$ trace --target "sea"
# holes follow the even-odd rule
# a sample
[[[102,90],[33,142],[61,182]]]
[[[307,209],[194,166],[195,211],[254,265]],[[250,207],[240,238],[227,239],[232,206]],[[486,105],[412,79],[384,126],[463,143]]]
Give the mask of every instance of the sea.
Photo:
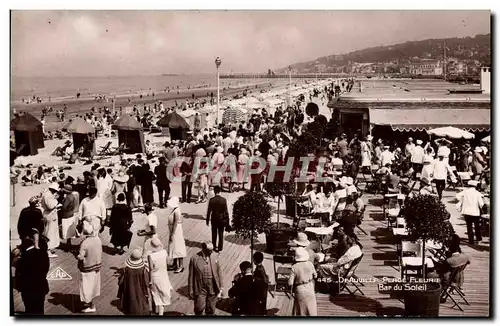
[[[82,98],[103,95],[109,96],[116,95],[135,95],[144,93],[159,92],[164,90],[168,87],[176,90],[179,86],[179,90],[199,88],[215,88],[217,83],[215,75],[209,74],[201,74],[199,75],[170,75],[148,76],[127,76],[103,77],[11,77],[11,102],[21,102],[21,100],[34,97],[39,97],[43,99],[60,100],[68,98],[74,98],[78,92]],[[220,79],[220,87],[231,87],[261,83],[271,82],[276,83],[276,79]]]

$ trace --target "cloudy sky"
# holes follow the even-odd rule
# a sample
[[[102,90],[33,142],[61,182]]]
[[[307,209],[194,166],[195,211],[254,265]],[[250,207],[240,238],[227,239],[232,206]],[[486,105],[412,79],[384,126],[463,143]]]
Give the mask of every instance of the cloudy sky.
[[[11,17],[11,36],[12,74],[16,76],[99,76],[122,75],[156,75],[166,73],[200,73],[211,72],[215,69],[213,61],[219,55],[222,59],[221,72],[265,72],[268,68],[275,69],[297,62],[313,60],[321,56],[347,52],[373,46],[386,45],[429,38],[472,36],[490,32],[490,17],[488,11],[450,11],[446,12],[404,11],[206,11],[202,12],[174,11],[13,11]]]

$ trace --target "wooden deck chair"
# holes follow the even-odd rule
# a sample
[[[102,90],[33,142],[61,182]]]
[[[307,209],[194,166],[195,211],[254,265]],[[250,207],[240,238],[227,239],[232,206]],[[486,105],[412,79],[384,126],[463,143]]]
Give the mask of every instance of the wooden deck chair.
[[[472,179],[471,176],[472,175],[468,172],[458,172],[456,173],[457,179],[461,187],[466,187],[469,180],[470,181]]]
[[[101,148],[97,155],[102,156],[108,155],[112,155],[112,151],[110,149],[112,143],[113,142],[109,141],[108,142],[105,146],[101,147]]]
[[[66,143],[62,146],[58,146],[51,155],[54,156],[64,156],[65,152],[68,147],[72,146],[72,142],[67,142],[69,143]]]
[[[119,155],[121,154],[128,149],[125,143],[123,143],[121,144],[113,150],[111,151],[111,155]]]
[[[461,273],[463,273],[468,263],[463,265],[453,268],[450,274],[449,280],[443,286],[441,293],[441,299],[445,300],[449,297],[454,304],[451,308],[458,307],[460,311],[464,311],[460,305],[453,296],[455,294],[461,297],[466,304],[470,306],[470,303],[466,300],[465,295],[461,288],[455,281],[456,277]]]
[[[343,282],[339,282],[339,290],[338,295],[346,291],[351,295],[355,295],[359,291],[363,296],[364,294],[358,285],[364,286],[364,284],[360,282],[358,277],[354,274],[359,265],[363,257],[363,253],[362,255],[353,261],[348,269],[344,271],[343,269],[339,270],[339,281],[342,277]],[[350,289],[349,286],[352,286],[356,289],[352,290]]]

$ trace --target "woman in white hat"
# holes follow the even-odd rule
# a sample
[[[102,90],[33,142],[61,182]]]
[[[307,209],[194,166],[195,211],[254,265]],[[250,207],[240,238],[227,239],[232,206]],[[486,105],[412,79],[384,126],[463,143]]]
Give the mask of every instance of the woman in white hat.
[[[295,263],[292,267],[291,273],[288,282],[289,286],[292,287],[294,294],[294,298],[293,315],[298,316],[317,316],[317,305],[315,291],[315,284],[314,280],[317,275],[313,264],[309,259],[309,254],[306,249],[300,247],[295,250]]]
[[[127,175],[124,167],[123,166],[113,178],[113,183],[111,188],[111,192],[114,196],[114,203],[116,203],[116,199],[119,194],[122,193],[126,194],[128,191],[127,183],[129,179],[129,176]]]
[[[314,263],[315,254],[314,250],[310,247],[311,243],[308,239],[307,235],[303,232],[299,232],[296,239],[293,239],[291,243],[290,242],[290,246],[296,249],[297,248],[305,248],[309,255],[309,260]]]
[[[44,193],[40,202],[44,218],[44,236],[49,239],[47,244],[49,252],[48,251],[49,258],[53,258],[58,256],[54,253],[54,249],[60,245],[60,240],[58,222],[58,208],[62,206],[58,203],[57,196],[58,198],[59,185],[56,183],[52,183]]]
[[[171,304],[171,292],[173,289],[169,279],[167,261],[168,255],[161,242],[158,238],[154,238],[151,243],[152,252],[148,256],[148,261],[150,273],[151,291],[152,297],[157,310],[158,315],[162,316],[164,312],[164,307]]]
[[[181,211],[179,207],[179,197],[172,197],[167,201],[167,206],[170,211],[168,218],[169,233],[168,250],[169,255],[173,260],[175,271],[174,273],[180,273],[184,271],[183,258],[187,256],[186,248],[185,243],[183,232],[183,219]]]

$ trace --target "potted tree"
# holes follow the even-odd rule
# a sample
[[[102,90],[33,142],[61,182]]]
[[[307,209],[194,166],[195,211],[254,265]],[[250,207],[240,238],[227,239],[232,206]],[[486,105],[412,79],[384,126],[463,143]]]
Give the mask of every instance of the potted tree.
[[[406,200],[402,213],[406,221],[406,225],[410,238],[417,240],[418,238],[422,243],[422,276],[426,279],[425,248],[425,244],[427,240],[432,240],[443,244],[448,243],[453,233],[453,229],[449,221],[450,215],[445,206],[438,198],[432,195],[424,195],[418,194]],[[424,287],[409,287],[410,289],[417,288],[416,290],[408,290],[404,291],[405,306],[405,311],[408,316],[422,316],[435,317],[439,316],[439,310],[441,286],[438,282],[427,282],[423,281]]]
[[[283,195],[285,195],[285,198],[290,198],[287,196],[294,192],[295,188],[295,184],[292,182],[275,181],[264,184],[265,189],[271,197],[278,197],[277,218],[277,223],[271,223],[269,230],[266,233],[266,251],[272,253],[275,247],[274,245],[276,241],[283,241],[289,238],[290,234],[294,231],[290,224],[286,223],[280,223],[279,216],[280,218],[280,205]],[[288,209],[291,204],[289,204]],[[288,216],[288,210],[287,213]]]
[[[270,227],[271,217],[271,207],[268,203],[266,198],[262,192],[250,191],[238,198],[233,207],[232,222],[232,228],[236,234],[245,238],[251,238],[251,254],[250,261],[252,260],[253,254],[254,237],[260,233],[268,231]]]

